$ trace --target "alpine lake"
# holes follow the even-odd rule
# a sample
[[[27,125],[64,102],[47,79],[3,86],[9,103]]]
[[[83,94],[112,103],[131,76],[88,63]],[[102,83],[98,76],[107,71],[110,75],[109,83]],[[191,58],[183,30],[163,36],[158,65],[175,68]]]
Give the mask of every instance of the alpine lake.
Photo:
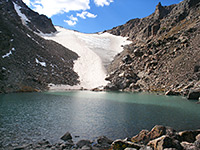
[[[185,130],[196,129],[200,128],[200,105],[196,104],[196,101],[188,101],[186,98],[178,96],[168,96],[146,93],[105,92],[76,91],[67,91],[63,92],[53,92],[31,93],[0,94],[0,148],[12,144],[22,144],[38,142],[43,139],[46,139],[53,143],[60,141],[60,137],[67,132],[71,133],[74,141],[85,139],[93,140],[100,136],[104,135],[113,140],[120,138],[122,139],[127,137],[131,137],[137,134],[143,129],[147,129],[149,130],[156,125],[160,125],[169,126],[178,131]]]

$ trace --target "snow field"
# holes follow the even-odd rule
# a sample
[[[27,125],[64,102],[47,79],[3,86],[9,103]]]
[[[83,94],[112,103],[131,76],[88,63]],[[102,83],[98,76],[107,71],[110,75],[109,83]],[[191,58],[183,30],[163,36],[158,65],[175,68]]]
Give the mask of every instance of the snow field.
[[[106,71],[104,66],[111,62],[116,54],[117,54],[123,50],[122,45],[130,44],[131,42],[126,40],[126,38],[118,36],[115,36],[108,33],[90,34],[86,34],[66,29],[60,27],[56,27],[58,33],[51,36],[45,36],[45,39],[53,40],[57,42],[67,48],[73,51],[79,55],[79,59],[74,62],[74,71],[78,73],[80,82],[80,85],[73,86],[63,85],[55,85],[51,84],[50,89],[51,90],[81,89],[82,88],[87,89],[89,90],[98,87],[107,85],[107,81],[105,81],[106,75]]]

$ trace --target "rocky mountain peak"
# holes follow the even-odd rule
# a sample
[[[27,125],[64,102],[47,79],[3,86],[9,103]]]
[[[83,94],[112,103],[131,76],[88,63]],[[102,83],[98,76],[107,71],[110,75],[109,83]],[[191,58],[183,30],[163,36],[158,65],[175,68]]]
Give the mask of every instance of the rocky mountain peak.
[[[48,89],[48,84],[58,84],[75,85],[80,82],[78,80],[78,75],[73,70],[73,61],[77,59],[78,55],[54,41],[46,40],[34,33],[36,32],[49,33],[57,31],[52,24],[50,19],[43,15],[40,15],[30,9],[20,0],[0,0],[0,93],[13,92],[19,92],[42,91]]]
[[[154,18],[157,20],[157,19],[161,19],[169,12],[165,9],[166,8],[162,6],[162,5],[160,1],[156,7]]]
[[[156,10],[159,10],[163,8],[162,4],[161,3],[160,1],[156,7]]]
[[[56,31],[56,30],[53,25],[51,19],[50,19],[44,15],[41,15],[36,12],[35,12],[28,7],[22,0],[12,0],[10,1],[13,5],[13,7],[18,15],[21,19],[25,26],[26,26],[31,30],[38,33],[42,33],[41,32],[45,34],[46,33],[51,33]],[[25,21],[25,23],[23,19],[27,19]]]

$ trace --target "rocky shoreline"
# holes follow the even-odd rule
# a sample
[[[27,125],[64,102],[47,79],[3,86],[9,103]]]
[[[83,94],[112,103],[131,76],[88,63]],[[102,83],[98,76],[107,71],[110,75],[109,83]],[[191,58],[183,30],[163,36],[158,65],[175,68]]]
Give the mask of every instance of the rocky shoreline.
[[[93,150],[199,150],[200,148],[200,129],[195,130],[191,130],[181,131],[179,132],[170,127],[160,125],[156,125],[150,130],[152,131],[144,130],[143,130],[139,133],[131,138],[112,140],[108,138],[105,136],[101,136],[94,140],[95,141],[85,140],[81,140],[76,143],[73,142],[73,140],[72,135],[68,132],[60,138],[64,141],[54,144],[52,144],[48,141],[44,139],[38,143],[19,146],[12,146],[12,145],[5,148],[5,149],[9,150],[31,150],[29,149],[38,150]]]

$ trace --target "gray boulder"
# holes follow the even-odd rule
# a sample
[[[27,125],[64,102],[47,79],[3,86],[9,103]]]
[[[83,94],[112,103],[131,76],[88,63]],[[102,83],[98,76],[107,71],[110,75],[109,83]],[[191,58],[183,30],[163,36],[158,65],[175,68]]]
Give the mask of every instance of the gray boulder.
[[[81,140],[77,142],[76,145],[78,148],[82,148],[84,146],[90,147],[92,143],[90,140]]]
[[[63,141],[67,141],[72,139],[72,137],[70,133],[68,132],[64,134],[61,138]]]
[[[189,100],[198,100],[200,96],[200,89],[190,89],[189,93],[187,97]]]
[[[105,136],[101,136],[97,138],[97,143],[100,144],[112,144],[113,141],[110,139],[109,139]]]

